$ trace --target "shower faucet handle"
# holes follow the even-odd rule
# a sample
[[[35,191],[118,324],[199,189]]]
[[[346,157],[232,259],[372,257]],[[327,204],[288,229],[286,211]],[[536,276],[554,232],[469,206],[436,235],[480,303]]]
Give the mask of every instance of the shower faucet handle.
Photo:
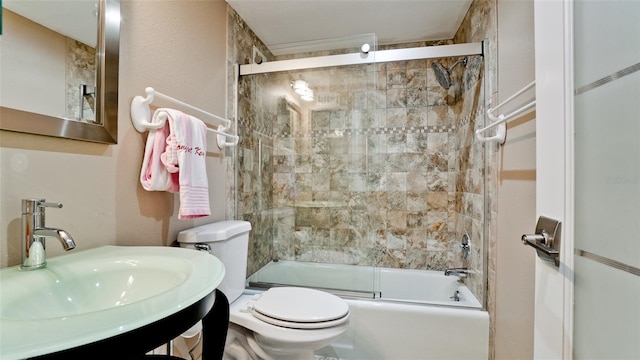
[[[462,258],[466,260],[469,257],[471,244],[471,240],[469,235],[465,233],[462,237],[460,246],[462,254]]]

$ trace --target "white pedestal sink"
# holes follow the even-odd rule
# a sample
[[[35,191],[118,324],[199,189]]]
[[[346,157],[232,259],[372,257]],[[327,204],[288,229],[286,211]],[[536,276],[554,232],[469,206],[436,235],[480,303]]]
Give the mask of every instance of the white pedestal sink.
[[[212,293],[224,278],[224,267],[218,259],[208,253],[173,247],[141,247],[107,246],[71,253],[48,259],[48,268],[32,271],[22,271],[17,267],[0,269],[0,359],[19,359],[47,354],[81,346],[126,333],[170,316],[194,304]]]

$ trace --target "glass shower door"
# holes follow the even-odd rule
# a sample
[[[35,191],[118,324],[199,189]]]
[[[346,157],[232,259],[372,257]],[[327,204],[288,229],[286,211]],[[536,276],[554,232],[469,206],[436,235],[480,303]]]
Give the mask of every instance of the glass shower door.
[[[244,140],[238,148],[237,180],[238,194],[237,217],[253,223],[249,251],[249,283],[291,284],[348,291],[371,297],[383,292],[381,268],[443,271],[448,268],[466,266],[471,270],[466,284],[481,302],[485,294],[484,209],[484,144],[474,140],[473,129],[483,125],[483,60],[480,43],[390,49],[364,55],[357,49],[346,49],[347,54],[297,54],[290,58],[274,60],[264,69],[249,64],[240,66],[238,99],[239,133]],[[463,265],[459,241],[466,233],[473,239],[472,251]],[[436,73],[437,67],[446,71],[450,80],[445,82]],[[374,55],[384,59],[376,63]],[[303,280],[304,272],[312,275]],[[338,274],[324,276],[325,272]]]
[[[575,216],[574,355],[575,359],[636,359],[640,357],[640,244],[640,12],[640,1],[590,1],[580,0],[574,2],[575,135]]]
[[[238,172],[240,198],[237,216],[254,224],[249,251],[249,283],[293,285],[349,291],[372,297],[377,279],[374,265],[369,259],[372,255],[370,244],[375,233],[377,217],[372,216],[367,154],[371,151],[372,132],[378,127],[385,101],[376,95],[378,75],[374,64],[344,65],[294,68],[239,76],[239,114],[246,122],[241,130],[246,141],[240,146]],[[289,52],[306,47],[294,44],[279,56],[279,60],[318,58],[336,53],[359,53],[362,43],[370,44],[370,51],[376,51],[376,41],[373,35],[346,38],[326,43],[327,50],[301,54]],[[359,266],[346,270],[346,264]]]
[[[292,210],[291,236],[283,239],[275,238],[281,244],[279,248],[287,250],[278,254],[279,258],[286,258],[297,261],[299,266],[306,266],[314,262],[313,277],[306,279],[305,286],[324,288],[370,294],[374,291],[374,270],[368,261],[371,238],[375,232],[376,219],[372,216],[367,154],[370,150],[368,130],[380,112],[371,96],[376,86],[376,74],[374,65],[351,65],[295,70],[282,73],[290,82],[295,93],[298,83],[309,88],[310,98],[305,92],[289,94],[287,102],[294,116],[284,116],[290,120],[290,130],[275,140],[274,189],[289,189],[289,192],[276,190],[275,204],[280,208],[287,207]],[[347,271],[345,265],[364,265]],[[333,274],[324,279],[320,274]]]

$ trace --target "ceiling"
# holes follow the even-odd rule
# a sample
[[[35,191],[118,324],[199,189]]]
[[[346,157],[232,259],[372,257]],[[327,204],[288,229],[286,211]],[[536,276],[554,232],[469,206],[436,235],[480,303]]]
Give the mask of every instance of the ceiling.
[[[306,43],[305,51],[326,50],[326,42],[317,40],[341,38],[362,39],[364,34],[376,34],[378,44],[387,44],[450,39],[455,35],[470,5],[473,0],[226,0],[273,53],[279,55],[299,51],[297,47],[289,46],[294,43]],[[1,5],[57,31],[94,47],[96,37],[95,0],[77,0],[61,1],[39,0],[4,0]]]
[[[275,45],[297,43],[375,33],[379,44],[404,43],[408,42],[452,39],[460,25],[470,5],[473,0],[225,0],[236,11],[263,42],[277,55],[288,53]]]

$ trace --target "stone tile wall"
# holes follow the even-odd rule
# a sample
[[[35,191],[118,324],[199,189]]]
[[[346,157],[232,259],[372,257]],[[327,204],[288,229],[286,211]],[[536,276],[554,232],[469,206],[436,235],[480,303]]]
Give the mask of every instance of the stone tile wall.
[[[435,59],[373,65],[341,67],[296,72],[292,77],[305,79],[313,88],[318,97],[333,99],[333,103],[309,106],[301,102],[301,125],[287,123],[288,117],[279,114],[274,159],[274,183],[276,203],[279,208],[288,208],[286,217],[280,216],[274,241],[277,258],[294,260],[392,267],[442,270],[457,265],[456,228],[456,178],[460,164],[456,159],[457,132],[455,119],[464,115],[463,92],[475,90],[474,84],[463,84],[465,69],[452,74],[460,84],[446,91],[437,82],[430,65]],[[483,64],[479,61],[469,62],[470,68],[476,69]],[[448,66],[458,59],[437,59]],[[465,80],[472,81],[481,73],[476,71]]]
[[[95,97],[85,96],[85,101],[81,102],[80,97],[80,85],[89,85],[95,88],[96,82],[95,53],[95,49],[88,46],[71,38],[67,38],[66,57],[66,76],[65,74],[66,87],[65,116],[70,119],[83,120],[95,120]]]
[[[494,143],[486,143],[481,150],[478,146],[471,148],[474,153],[484,152],[484,185],[485,191],[483,210],[484,217],[483,236],[484,241],[478,244],[479,251],[475,251],[475,259],[485,259],[476,263],[484,266],[471,265],[477,272],[467,280],[467,285],[478,295],[483,299],[490,316],[490,338],[489,342],[490,350],[490,359],[494,359],[494,334],[496,307],[495,294],[497,251],[496,253],[497,226],[496,222],[497,200],[498,145]],[[477,120],[475,125],[476,129],[484,126],[484,118],[485,104],[497,104],[493,100],[497,98],[497,0],[474,0],[454,39],[456,43],[484,41],[484,50],[485,72],[483,78],[484,100],[478,104]],[[484,288],[484,293],[479,292]],[[477,203],[481,200],[477,198]]]

